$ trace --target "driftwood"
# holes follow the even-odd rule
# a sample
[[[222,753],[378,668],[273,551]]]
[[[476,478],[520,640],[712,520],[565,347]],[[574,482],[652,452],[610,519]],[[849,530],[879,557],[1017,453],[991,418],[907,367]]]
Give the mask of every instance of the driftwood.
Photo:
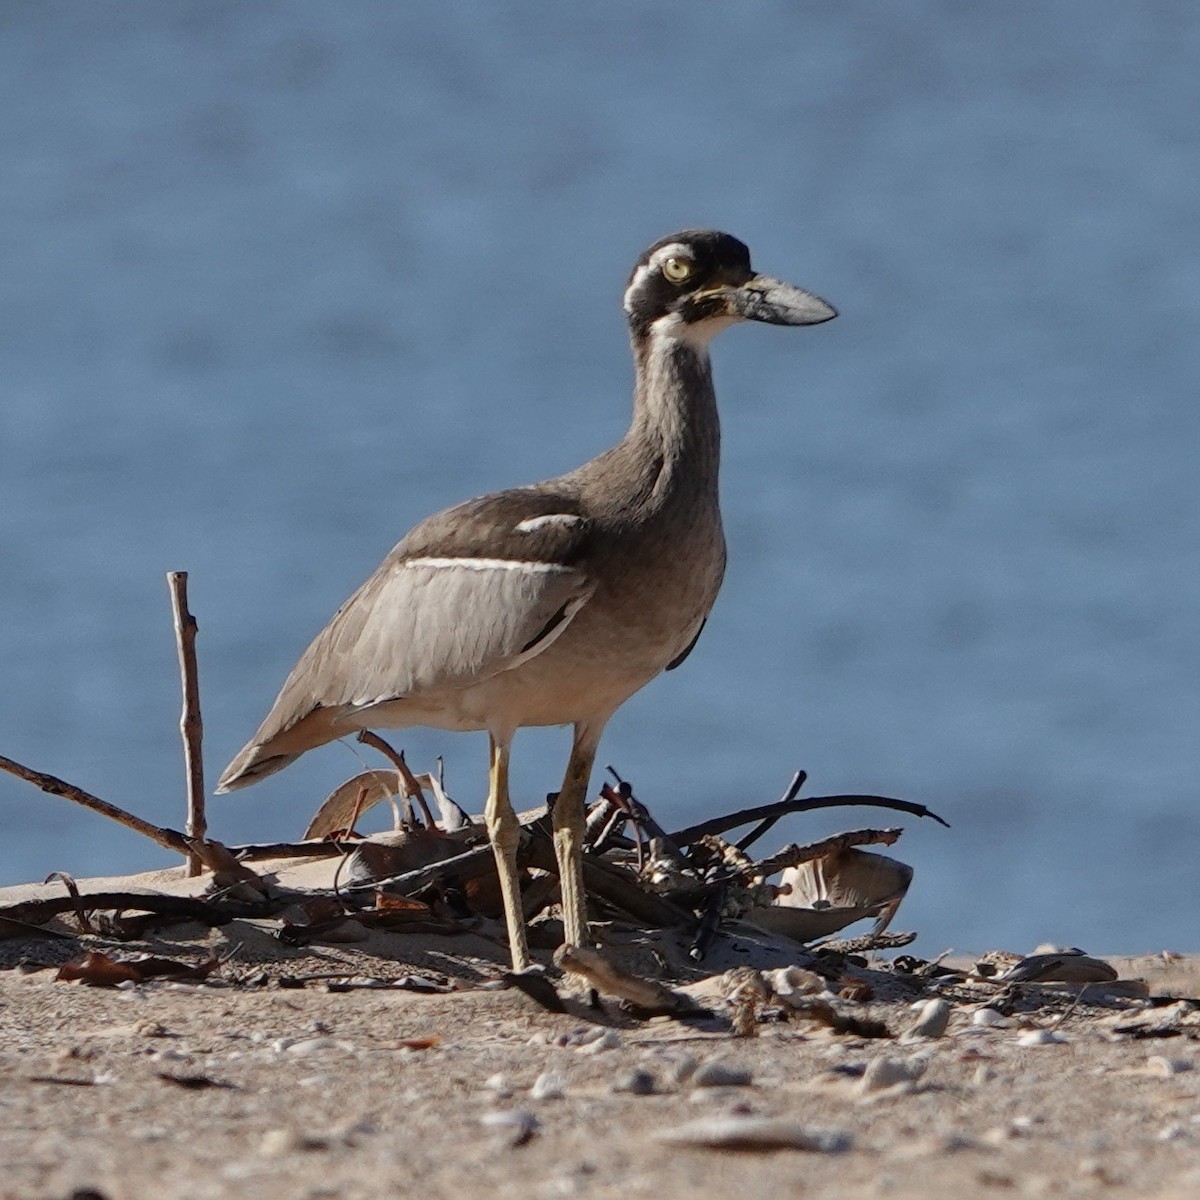
[[[85,911],[114,910],[138,911],[196,921],[211,926],[225,925],[236,915],[227,908],[208,900],[164,894],[114,891],[60,896],[22,902],[0,908],[0,918],[37,926],[63,913],[78,912],[81,905]]]
[[[203,724],[201,711],[195,645],[198,626],[187,606],[187,572],[174,571],[166,574],[170,592],[182,687],[182,708],[180,727],[183,742],[187,789],[187,807],[186,834],[193,839],[204,839],[207,829],[202,751]],[[204,867],[201,857],[193,851],[187,857],[189,876],[198,876]]]
[[[868,806],[909,813],[947,824],[925,806],[883,796],[851,794],[801,799],[797,795],[807,776],[797,771],[781,800],[712,818],[672,833],[666,832],[634,794],[633,787],[609,767],[617,786],[604,785],[599,803],[589,815],[583,868],[586,892],[636,922],[656,928],[690,927],[692,956],[700,957],[716,933],[727,904],[739,886],[754,885],[784,869],[859,845],[890,844],[900,835],[897,829],[851,831],[805,845],[792,845],[755,863],[744,852],[786,815],[839,806]],[[214,889],[225,891],[223,911],[207,900],[136,893],[105,893],[32,902],[0,911],[11,930],[15,923],[36,924],[73,907],[86,920],[87,909],[121,907],[218,923],[228,919],[229,902],[240,900],[261,914],[287,901],[277,891],[268,899],[262,880],[243,864],[280,858],[345,857],[359,843],[341,835],[334,841],[283,842],[230,847],[206,838],[201,740],[203,730],[195,656],[196,622],[187,607],[187,573],[171,571],[168,575],[184,698],[180,722],[187,774],[187,834],[146,821],[65,781],[0,756],[0,769],[104,815],[187,857],[189,874],[212,870]],[[441,778],[413,775],[402,754],[376,735],[364,731],[358,739],[385,755],[397,772],[407,811],[406,829],[442,836],[470,820],[445,794]],[[437,882],[465,884],[492,874],[496,865],[491,847],[484,843],[412,870],[340,889],[336,885],[313,894],[344,897],[368,891],[408,897]],[[543,810],[524,816],[517,863],[557,875],[549,816]],[[436,794],[444,828],[438,827],[421,788],[426,781]],[[637,869],[604,855],[607,847],[628,859],[628,846],[637,849]],[[752,823],[753,828],[734,844],[720,842],[719,835]],[[533,890],[527,897],[531,908],[542,903]],[[620,835],[631,824],[634,841]],[[422,821],[417,821],[412,803],[420,805]]]
[[[613,963],[598,951],[586,947],[563,945],[555,952],[554,962],[560,969],[583,976],[599,992],[625,1001],[648,1015],[670,1014],[695,1011],[695,1006],[691,999],[675,992],[660,983],[633,975]]]

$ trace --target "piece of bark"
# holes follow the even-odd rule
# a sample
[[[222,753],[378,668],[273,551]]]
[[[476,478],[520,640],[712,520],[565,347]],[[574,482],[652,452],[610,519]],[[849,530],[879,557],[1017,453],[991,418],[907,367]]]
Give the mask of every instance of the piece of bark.
[[[642,979],[617,966],[598,951],[587,947],[564,945],[555,952],[554,962],[559,968],[585,977],[600,993],[623,1000],[648,1014],[675,1014],[695,1011],[691,999],[676,993],[656,981]]]
[[[101,892],[81,895],[79,899],[88,911],[126,910],[148,912],[191,920],[211,926],[221,926],[234,919],[229,911],[211,902],[194,898],[135,892]],[[50,898],[26,901],[3,907],[0,911],[0,916],[37,925],[63,913],[76,911],[77,901],[71,896],[58,896]]]

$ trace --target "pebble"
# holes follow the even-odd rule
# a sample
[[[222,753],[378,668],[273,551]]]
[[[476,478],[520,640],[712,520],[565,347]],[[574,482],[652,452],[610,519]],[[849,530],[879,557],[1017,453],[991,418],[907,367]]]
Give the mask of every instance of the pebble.
[[[168,1048],[151,1054],[151,1060],[157,1062],[180,1062],[191,1061],[192,1055],[173,1048]]]
[[[282,1052],[301,1057],[337,1047],[338,1043],[332,1038],[324,1036],[297,1040],[289,1038],[281,1038],[275,1044],[275,1048]]]
[[[912,1085],[924,1072],[927,1064],[921,1059],[906,1059],[882,1054],[869,1063],[861,1079],[859,1086],[861,1092],[866,1093],[878,1092],[902,1085]]]
[[[539,1075],[530,1089],[530,1096],[536,1100],[558,1100],[564,1097],[566,1085],[566,1080],[560,1073],[553,1071],[546,1071]]]
[[[509,1083],[507,1078],[503,1073],[497,1072],[487,1078],[482,1085],[483,1089],[494,1093],[499,1098],[510,1098],[513,1094],[513,1090]]]
[[[622,1073],[613,1081],[612,1088],[613,1093],[626,1093],[634,1095],[652,1095],[657,1091],[655,1076],[648,1071],[641,1069],[634,1069]]]
[[[539,1121],[533,1113],[523,1109],[514,1109],[487,1113],[481,1119],[482,1125],[498,1133],[506,1144],[513,1147],[524,1145],[535,1135],[539,1128]]]
[[[979,1143],[967,1135],[956,1132],[926,1135],[904,1143],[896,1152],[896,1157],[907,1159],[936,1158],[949,1153],[978,1149]]]
[[[718,1059],[710,1059],[698,1066],[691,1077],[692,1086],[699,1088],[742,1087],[751,1085],[753,1080],[752,1072],[745,1068],[730,1065]]]
[[[594,1055],[619,1048],[622,1043],[619,1035],[614,1030],[607,1030],[599,1037],[578,1047],[577,1052],[581,1054]]]
[[[678,1086],[684,1084],[695,1072],[699,1064],[697,1059],[692,1055],[685,1052],[670,1059],[667,1065],[667,1072],[670,1082]]]
[[[327,1149],[329,1144],[327,1139],[286,1129],[273,1129],[263,1134],[259,1147],[260,1155],[269,1158],[278,1158],[290,1153],[301,1151],[315,1151]]]
[[[988,1007],[976,1009],[972,1016],[972,1025],[984,1028],[1004,1027],[1008,1024],[1007,1020],[998,1010]]]
[[[1147,1058],[1147,1069],[1150,1074],[1162,1077],[1170,1077],[1193,1070],[1192,1065],[1188,1060],[1179,1058],[1170,1058],[1166,1056],[1157,1055]]]
[[[764,1150],[787,1149],[827,1153],[845,1152],[851,1145],[851,1136],[843,1131],[810,1129],[788,1120],[772,1118],[740,1116],[714,1116],[696,1120],[676,1127],[663,1130],[655,1135],[658,1140],[675,1145],[727,1150]]]
[[[905,1042],[940,1038],[945,1034],[953,1008],[948,1001],[939,997],[929,1000],[922,1005],[916,1020],[902,1036],[901,1041]]]
[[[1051,1030],[1047,1029],[1035,1029],[1022,1034],[1016,1039],[1016,1045],[1024,1047],[1035,1047],[1065,1043],[1067,1039]]]

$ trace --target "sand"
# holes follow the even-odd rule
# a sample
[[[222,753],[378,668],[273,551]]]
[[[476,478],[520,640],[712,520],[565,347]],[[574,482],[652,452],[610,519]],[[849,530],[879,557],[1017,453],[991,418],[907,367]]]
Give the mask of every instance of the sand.
[[[140,1197],[648,1197],[753,1195],[859,1197],[1087,1196],[1189,1198],[1200,1194],[1200,1018],[1190,1005],[1161,1005],[1057,987],[1030,988],[1016,1011],[993,1026],[972,1025],[975,1011],[996,989],[982,984],[947,989],[952,1011],[945,1036],[912,1042],[837,1034],[806,1020],[766,1021],[754,1037],[732,1037],[726,1021],[633,1020],[611,1004],[599,1012],[574,999],[568,1014],[549,1013],[519,992],[480,987],[499,975],[506,955],[496,936],[374,933],[364,942],[289,949],[270,936],[275,922],[238,921],[213,932],[185,924],[134,946],[88,937],[0,941],[0,1197],[65,1197],[93,1192],[112,1200]],[[603,926],[599,936],[627,961],[682,985],[749,958],[768,966],[804,957],[800,948],[741,928],[722,940],[710,962],[689,971],[670,948],[629,928]],[[203,985],[160,982],[106,989],[56,981],[54,965],[91,948],[125,956],[142,949],[191,961],[238,952]],[[896,1032],[912,1024],[918,991],[884,970],[848,971],[872,987],[870,1002],[835,1001],[840,1012],[883,1020]],[[1200,995],[1200,961],[1155,955],[1111,960],[1123,978],[1142,977],[1159,996]],[[730,1150],[663,1140],[675,1131],[703,1140],[765,1117],[767,1135],[818,1147]],[[361,988],[330,991],[349,977],[456,985],[451,994]],[[698,1086],[713,1064],[750,1077],[739,1086]],[[883,1058],[894,1085],[869,1091],[862,1073]],[[0,905],[41,891],[0,889]]]

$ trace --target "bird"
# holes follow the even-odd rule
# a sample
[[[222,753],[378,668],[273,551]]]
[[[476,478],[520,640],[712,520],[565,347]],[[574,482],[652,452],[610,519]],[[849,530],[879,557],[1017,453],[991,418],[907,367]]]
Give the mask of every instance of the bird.
[[[695,647],[723,579],[727,554],[719,504],[720,427],[708,347],[715,334],[743,320],[790,327],[819,324],[838,315],[829,303],[812,293],[754,271],[746,244],[716,230],[688,229],[657,241],[637,259],[623,294],[635,369],[632,421],[621,441],[580,467],[551,479],[478,497],[437,513],[410,530],[311,643],[288,676],[262,725],[221,775],[217,792],[242,788],[278,771],[312,748],[363,729],[426,726],[455,731],[486,731],[489,737],[489,784],[484,816],[498,871],[514,972],[531,967],[515,860],[521,831],[509,793],[510,748],[519,727],[570,725],[574,733],[566,771],[551,812],[566,945],[585,945],[588,933],[582,862],[585,799],[601,734],[614,711],[654,678],[681,665]]]

